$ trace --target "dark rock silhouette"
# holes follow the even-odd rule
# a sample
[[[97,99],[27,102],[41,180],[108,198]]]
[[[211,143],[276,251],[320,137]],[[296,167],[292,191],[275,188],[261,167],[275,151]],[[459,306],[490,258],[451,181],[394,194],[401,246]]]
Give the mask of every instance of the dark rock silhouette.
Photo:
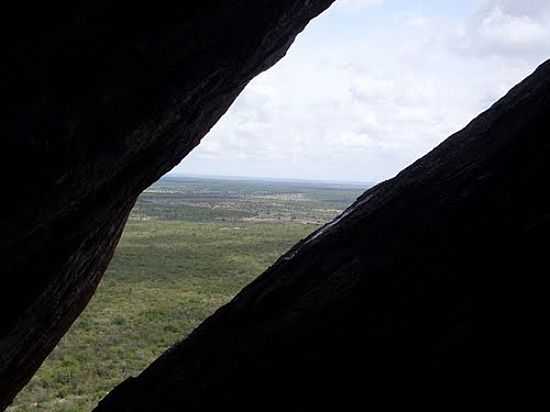
[[[110,260],[128,214],[138,194],[179,162],[199,141],[230,105],[249,80],[281,58],[296,36],[310,20],[330,5],[333,0],[243,0],[223,2],[212,0],[188,0],[165,6],[135,3],[130,6],[117,2],[99,0],[92,2],[75,2],[70,5],[34,4],[31,12],[41,20],[30,25],[28,4],[6,5],[2,12],[18,29],[1,36],[3,55],[0,83],[5,104],[1,158],[4,197],[0,219],[1,234],[2,284],[0,291],[0,410],[4,409],[32,375],[88,302]]]
[[[472,393],[469,384],[479,370],[479,358],[473,348],[473,290],[476,283],[528,276],[538,267],[545,267],[545,244],[550,222],[550,203],[547,191],[550,165],[550,62],[546,63],[479,118],[394,178],[369,190],[341,217],[297,245],[239,295],[200,326],[189,338],[173,347],[137,377],[124,382],[99,404],[97,411],[211,411],[216,410],[267,411],[352,410],[346,406],[363,402],[372,406],[374,398],[415,396],[428,398],[438,391],[453,392],[450,402]],[[1,220],[2,286],[0,290],[0,410],[4,409],[32,375],[90,299],[110,259],[136,195],[180,161],[219,118],[251,78],[277,61],[309,20],[329,6],[332,0],[185,1],[175,8],[133,4],[131,9],[99,0],[93,3],[35,5],[33,11],[43,22],[5,37],[0,82],[7,107],[1,164],[4,180]],[[3,10],[6,16],[17,18],[17,11]]]
[[[269,411],[363,410],[378,405],[373,401],[384,399],[386,408],[394,400],[409,402],[417,396],[424,404],[445,392],[448,396],[443,405],[454,405],[475,393],[472,385],[484,362],[473,349],[473,292],[476,284],[536,273],[535,267],[545,267],[544,236],[550,229],[550,198],[546,189],[550,175],[550,60],[462,130],[395,177],[367,191],[340,217],[298,244],[238,296],[201,325],[189,338],[174,346],[137,377],[126,380],[100,403],[96,411],[213,411],[218,410]]]

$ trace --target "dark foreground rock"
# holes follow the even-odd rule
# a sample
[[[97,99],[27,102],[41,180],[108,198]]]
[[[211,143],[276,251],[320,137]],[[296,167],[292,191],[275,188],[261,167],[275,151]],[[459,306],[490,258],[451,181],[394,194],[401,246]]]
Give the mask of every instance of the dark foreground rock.
[[[394,400],[409,403],[410,408],[425,405],[443,393],[448,395],[440,406],[442,411],[473,395],[473,383],[481,375],[485,362],[473,345],[473,297],[475,285],[531,279],[545,267],[545,236],[550,230],[550,201],[547,189],[550,176],[550,62],[546,63],[473,122],[394,178],[367,191],[343,215],[298,244],[228,304],[201,325],[189,338],[174,346],[137,377],[127,380],[103,400],[95,411],[294,411],[349,410],[386,410]],[[383,399],[386,407],[379,407],[374,401]],[[485,302],[495,302],[485,293]],[[421,404],[410,403],[412,399],[422,400]]]
[[[13,24],[3,26],[0,86],[4,103],[3,129],[0,156],[3,198],[0,216],[0,256],[2,264],[0,294],[0,410],[4,409],[35,371],[88,302],[108,264],[129,212],[138,194],[179,162],[199,141],[230,105],[249,80],[281,58],[296,36],[311,19],[328,7],[333,0],[239,0],[235,1],[187,0],[174,4],[128,3],[99,0],[93,2],[18,4],[5,5],[2,15]],[[30,21],[30,15],[40,18]]]

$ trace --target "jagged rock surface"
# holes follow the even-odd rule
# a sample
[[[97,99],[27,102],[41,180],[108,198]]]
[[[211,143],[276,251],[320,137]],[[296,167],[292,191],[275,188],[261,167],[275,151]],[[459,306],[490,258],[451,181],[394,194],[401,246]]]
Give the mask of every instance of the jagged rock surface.
[[[440,395],[440,391],[453,392],[439,407],[444,409],[473,394],[470,384],[482,368],[483,361],[473,349],[473,297],[475,285],[533,276],[537,267],[545,267],[545,236],[550,228],[550,199],[546,189],[550,175],[550,62],[546,63],[473,122],[394,178],[367,191],[343,215],[298,244],[239,295],[200,326],[190,337],[173,347],[136,378],[128,379],[103,400],[95,411],[213,411],[217,410],[270,411],[364,410],[385,410],[393,399],[411,404],[412,395],[422,400],[421,406]],[[385,398],[384,408],[374,402]]]
[[[99,0],[92,2],[75,2],[70,5],[47,3],[33,5],[31,12],[41,20],[30,24],[28,5],[6,5],[2,13],[19,28],[2,36],[3,63],[1,69],[0,84],[6,105],[1,157],[4,199],[0,216],[1,237],[2,283],[0,290],[0,410],[4,409],[32,375],[81,311],[93,293],[110,259],[129,212],[138,194],[181,160],[227,109],[249,80],[281,58],[296,36],[311,19],[328,7],[333,0],[241,0],[237,1],[187,0],[176,6],[144,3],[127,4]]]

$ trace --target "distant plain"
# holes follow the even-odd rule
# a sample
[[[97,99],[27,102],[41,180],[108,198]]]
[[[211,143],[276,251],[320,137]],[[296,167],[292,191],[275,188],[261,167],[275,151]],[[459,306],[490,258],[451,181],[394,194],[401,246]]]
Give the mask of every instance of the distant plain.
[[[129,376],[135,376],[172,344],[184,338],[203,320],[228,301],[243,287],[260,274],[291,246],[340,213],[358,197],[369,185],[292,181],[208,178],[164,178],[152,186],[140,196],[133,210],[112,262],[96,294],[89,305],[8,410],[13,411],[89,412],[107,392]]]

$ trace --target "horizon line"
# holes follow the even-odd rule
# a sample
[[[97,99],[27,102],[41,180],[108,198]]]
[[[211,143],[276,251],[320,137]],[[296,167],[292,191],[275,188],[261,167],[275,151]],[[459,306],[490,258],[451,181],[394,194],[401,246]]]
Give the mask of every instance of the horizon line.
[[[276,177],[264,176],[253,176],[231,175],[225,175],[186,173],[173,173],[169,172],[160,178],[195,178],[237,180],[253,180],[297,182],[319,183],[340,184],[363,185],[368,185],[372,186],[378,183],[378,181],[354,180],[325,179],[309,178]]]

